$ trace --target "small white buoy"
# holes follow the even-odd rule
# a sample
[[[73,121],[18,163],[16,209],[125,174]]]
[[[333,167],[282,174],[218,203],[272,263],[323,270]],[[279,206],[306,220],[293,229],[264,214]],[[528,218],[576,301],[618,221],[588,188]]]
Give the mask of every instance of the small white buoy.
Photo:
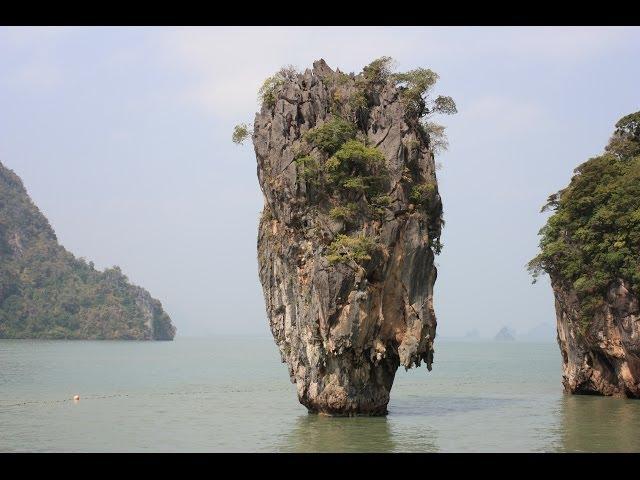
[[[74,394],[73,400],[77,402],[78,401],[80,400],[80,396],[76,394],[75,396]]]

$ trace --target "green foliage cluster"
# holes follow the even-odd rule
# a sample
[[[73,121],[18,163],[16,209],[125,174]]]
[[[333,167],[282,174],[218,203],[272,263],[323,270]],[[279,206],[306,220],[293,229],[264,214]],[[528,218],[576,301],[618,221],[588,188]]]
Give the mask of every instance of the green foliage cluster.
[[[307,132],[304,140],[320,151],[313,154],[308,154],[295,159],[299,174],[309,186],[318,190],[324,196],[332,199],[333,206],[329,211],[329,216],[334,219],[342,220],[347,224],[354,224],[359,215],[372,214],[378,216],[384,215],[385,210],[391,203],[391,198],[383,194],[388,178],[384,155],[376,148],[368,146],[356,139],[357,127],[353,124],[337,116],[329,121]],[[375,242],[359,237],[339,235],[329,247],[327,258],[331,263],[354,260],[359,263],[369,259],[369,254]],[[349,197],[365,200],[361,203],[352,202],[341,203]]]
[[[307,183],[307,184],[318,188],[322,183],[324,170],[323,166],[318,159],[311,155],[306,155],[301,157],[296,158],[295,161],[298,167],[298,171],[300,175]]]
[[[294,67],[289,65],[289,66],[284,67],[274,75],[266,78],[258,92],[258,96],[260,104],[269,108],[274,108],[277,99],[277,95],[286,80],[294,77],[297,73]]]
[[[335,117],[325,123],[310,130],[305,135],[305,139],[318,148],[331,155],[337,151],[347,140],[355,138],[357,130],[354,124],[339,117]]]
[[[354,78],[356,90],[352,91],[346,103],[353,114],[355,119],[361,126],[365,127],[370,108],[374,103],[374,92],[378,90],[387,83],[392,74],[392,69],[395,62],[392,58],[384,56],[372,61],[369,65],[365,66],[360,74],[356,76],[347,76],[339,73],[342,82],[337,82],[339,86],[347,83],[343,80]],[[341,105],[336,109],[337,113],[341,111]]]
[[[372,197],[370,203],[370,208],[373,215],[379,218],[383,218],[386,214],[386,210],[391,206],[393,200],[392,200],[391,196],[382,194],[384,195],[377,195]]]
[[[448,141],[445,132],[445,127],[439,124],[427,120],[419,122],[422,130],[429,137],[429,146],[434,153],[434,154],[438,154],[448,149]]]
[[[324,161],[311,154],[298,157],[295,161],[298,166],[298,172],[308,185],[315,187],[322,187],[325,193],[343,193],[352,192],[358,194],[364,194],[370,197],[379,194],[388,178],[386,170],[384,157],[378,149],[367,146],[360,141],[352,138],[355,133],[355,128],[351,125],[347,128],[347,122],[341,119],[335,119],[307,132],[305,138],[318,148],[332,155]]]
[[[357,90],[356,92],[351,95],[348,101],[348,104],[352,110],[356,113],[366,111],[369,107],[369,100],[365,92],[361,90]]]
[[[334,264],[340,262],[354,261],[360,265],[371,259],[371,254],[376,246],[376,242],[363,234],[356,236],[351,236],[339,234],[333,242],[329,245],[327,257],[326,257],[330,264]]]
[[[359,75],[338,73],[325,77],[329,89],[331,120],[310,130],[303,136],[303,141],[297,148],[295,160],[299,177],[306,183],[312,208],[329,208],[329,217],[344,221],[344,229],[352,230],[362,218],[385,218],[393,199],[386,193],[389,187],[389,175],[386,169],[384,156],[377,148],[367,145],[360,132],[366,132],[371,108],[379,102],[380,93],[386,85],[399,86],[401,98],[405,106],[407,121],[422,132],[413,141],[416,147],[424,142],[425,136],[429,138],[429,146],[434,151],[446,148],[447,144],[443,126],[420,119],[434,113],[456,113],[455,102],[449,97],[440,96],[433,100],[429,100],[429,92],[439,77],[431,70],[421,68],[402,73],[393,73],[394,60],[390,57],[380,57],[364,67]],[[282,70],[266,80],[259,93],[263,105],[272,107],[282,86],[295,72],[291,69],[287,71]],[[414,185],[417,180],[409,170],[403,178],[412,188],[411,192],[412,200],[420,206],[427,208],[435,193],[435,185]],[[435,236],[439,235],[440,222],[434,229],[433,245],[438,254],[441,245]],[[234,132],[234,140],[246,138],[249,133],[246,127]],[[333,260],[351,258],[346,253],[338,255],[333,251]],[[333,247],[346,249],[348,240],[343,239]]]
[[[353,220],[357,214],[358,210],[358,205],[352,202],[345,205],[340,205],[332,207],[329,212],[329,216],[334,219],[339,220],[347,221],[348,222]]]
[[[426,106],[424,97],[439,78],[437,74],[429,69],[419,68],[406,72],[393,74],[393,79],[397,85],[403,87],[400,94],[410,115],[424,116]]]
[[[373,61],[368,65],[363,68],[362,74],[362,78],[367,87],[379,85],[380,86],[385,84],[391,76],[394,64],[395,63],[392,57],[384,56]]]
[[[440,237],[436,237],[434,238],[430,237],[430,245],[433,250],[435,255],[440,255],[444,246],[444,245],[441,241]]]
[[[360,75],[356,76],[356,90],[349,99],[348,103],[350,107],[356,114],[356,118],[361,119],[363,115],[366,116],[373,103],[374,92],[387,83],[391,82],[400,88],[400,96],[404,104],[407,116],[428,117],[434,113],[447,114],[457,114],[457,107],[452,97],[440,95],[433,100],[429,99],[429,92],[436,83],[439,77],[436,73],[429,69],[419,68],[404,72],[393,73],[394,60],[390,57],[382,57],[375,60],[365,67]],[[423,132],[429,136],[431,148],[437,153],[448,147],[444,127],[425,120],[421,124]]]
[[[634,157],[640,154],[640,112],[635,112],[620,119],[616,124],[614,133],[608,145],[605,150],[610,153],[622,158]]]
[[[334,79],[336,84],[342,86],[346,85],[351,81],[353,74],[349,75],[343,72],[338,71],[335,76]]]
[[[432,111],[435,112],[445,114],[453,114],[457,113],[457,107],[452,97],[448,96],[437,96],[433,103]]]
[[[249,136],[252,133],[247,124],[242,123],[235,126],[232,135],[232,139],[233,143],[238,144],[242,144]]]
[[[540,253],[527,265],[535,280],[543,271],[572,285],[578,296],[581,306],[581,322],[586,329],[596,309],[604,303],[608,287],[617,279],[627,280],[637,295],[640,285],[640,190],[640,134],[639,127],[640,111],[621,119],[603,155],[592,158],[578,167],[568,187],[550,196],[543,210],[550,209],[555,211],[541,230]]]
[[[404,72],[393,73],[395,62],[391,57],[384,56],[372,61],[369,65],[365,66],[359,75],[347,74],[338,71],[331,79],[334,86],[343,87],[355,79],[356,89],[346,98],[342,98],[343,94],[338,90],[333,90],[330,111],[337,119],[345,115],[342,106],[348,105],[356,123],[365,129],[369,111],[375,102],[375,92],[389,82],[401,87],[401,94],[408,116],[424,117],[434,113],[451,114],[458,112],[453,98],[446,96],[439,96],[433,100],[429,100],[429,92],[438,80],[438,75],[430,69],[419,68]],[[309,139],[329,154],[333,154],[346,139],[355,137],[356,125],[343,119],[341,123],[326,124],[325,129],[316,129]],[[265,80],[259,90],[258,95],[260,104],[272,109],[276,102],[278,93],[286,81],[294,78],[298,74],[293,66],[287,66]],[[443,126],[423,121],[422,131],[430,135],[432,147],[436,152],[448,148]],[[252,133],[246,124],[235,125],[232,139],[235,144],[241,144]]]
[[[56,237],[47,220],[32,203],[17,176],[0,164],[0,276],[0,338],[43,338],[142,339],[146,338],[171,339],[175,330],[168,315],[164,312],[159,301],[146,297],[144,290],[130,284],[117,266],[103,272],[97,271],[91,263],[76,258],[57,243]],[[140,302],[144,297],[148,301],[153,316],[154,332],[148,332]]]
[[[335,187],[339,187],[359,193],[373,195],[378,194],[383,187],[387,178],[384,155],[376,148],[368,147],[358,140],[347,140],[325,164],[331,184]]]
[[[436,186],[434,182],[430,181],[426,181],[426,182],[419,184],[413,186],[411,190],[409,198],[412,202],[418,206],[427,207],[433,200],[434,196],[436,192]]]
[[[284,80],[280,75],[276,74],[265,79],[263,83],[258,92],[259,100],[263,106],[269,108],[273,108],[275,105],[277,97],[277,93],[283,84]]]

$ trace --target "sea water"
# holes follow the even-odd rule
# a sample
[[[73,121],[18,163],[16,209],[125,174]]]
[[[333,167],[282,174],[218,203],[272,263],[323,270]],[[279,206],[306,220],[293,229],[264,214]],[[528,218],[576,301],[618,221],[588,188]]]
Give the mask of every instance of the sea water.
[[[407,371],[399,370],[392,390],[388,417],[335,418],[311,415],[297,402],[296,391],[271,337],[221,336],[206,338],[177,338],[172,342],[0,340],[0,451],[86,452],[468,452],[640,451],[640,400],[567,395],[562,392],[560,353],[555,343],[436,341],[435,361],[431,373],[424,367]]]

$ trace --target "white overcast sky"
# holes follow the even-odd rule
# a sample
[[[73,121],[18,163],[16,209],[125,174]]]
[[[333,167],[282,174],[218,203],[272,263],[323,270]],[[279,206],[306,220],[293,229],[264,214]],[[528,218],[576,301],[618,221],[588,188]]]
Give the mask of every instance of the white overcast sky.
[[[546,218],[538,211],[548,195],[567,184],[574,167],[602,150],[618,117],[640,109],[640,28],[485,27],[389,28],[340,27],[212,28],[4,28],[0,28],[0,161],[21,176],[31,196],[51,222],[62,244],[74,253],[94,261],[99,268],[118,264],[134,283],[142,285],[163,302],[182,336],[239,333],[269,335],[262,295],[257,277],[256,228],[262,203],[251,146],[237,147],[229,141],[233,124],[242,121],[251,123],[257,106],[256,92],[263,79],[285,64],[307,69],[319,57],[344,71],[358,71],[375,57],[394,56],[400,70],[428,66],[441,76],[434,93],[453,96],[460,113],[438,119],[448,127],[450,150],[441,156],[440,185],[446,220],[434,300],[441,336],[457,336],[475,328],[484,336],[492,336],[505,324],[522,333],[541,323],[555,323],[553,299],[547,280],[532,286],[524,265],[537,252],[537,232]]]

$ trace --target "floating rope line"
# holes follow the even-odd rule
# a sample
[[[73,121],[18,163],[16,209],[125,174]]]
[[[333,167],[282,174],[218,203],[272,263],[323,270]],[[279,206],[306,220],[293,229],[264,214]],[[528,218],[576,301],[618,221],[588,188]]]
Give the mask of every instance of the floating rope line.
[[[65,399],[43,400],[39,400],[29,401],[7,404],[0,403],[0,409],[5,408],[32,405],[48,405],[63,404],[67,402],[79,403],[84,400],[96,400],[117,398],[150,396],[155,397],[182,396],[186,396],[209,395],[217,393],[249,393],[253,389],[244,389],[235,387],[229,386],[220,388],[215,391],[178,391],[159,393],[148,393],[132,394],[126,393],[106,394],[82,395],[79,400],[74,400],[73,396]],[[267,389],[267,391],[275,391],[275,389]]]
[[[186,392],[183,391],[179,392],[169,392],[154,394],[146,394],[136,395],[124,393],[114,394],[106,395],[108,394],[98,395],[85,395],[80,398],[86,400],[94,400],[129,397],[140,396],[145,396],[162,397],[180,395],[184,396],[191,395],[202,395],[212,392],[200,391],[188,391]],[[73,397],[68,399],[46,400],[40,400],[20,402],[19,403],[5,404],[0,403],[0,408],[4,408],[31,405],[45,405],[62,404],[68,402],[80,402],[80,400],[74,400]]]

